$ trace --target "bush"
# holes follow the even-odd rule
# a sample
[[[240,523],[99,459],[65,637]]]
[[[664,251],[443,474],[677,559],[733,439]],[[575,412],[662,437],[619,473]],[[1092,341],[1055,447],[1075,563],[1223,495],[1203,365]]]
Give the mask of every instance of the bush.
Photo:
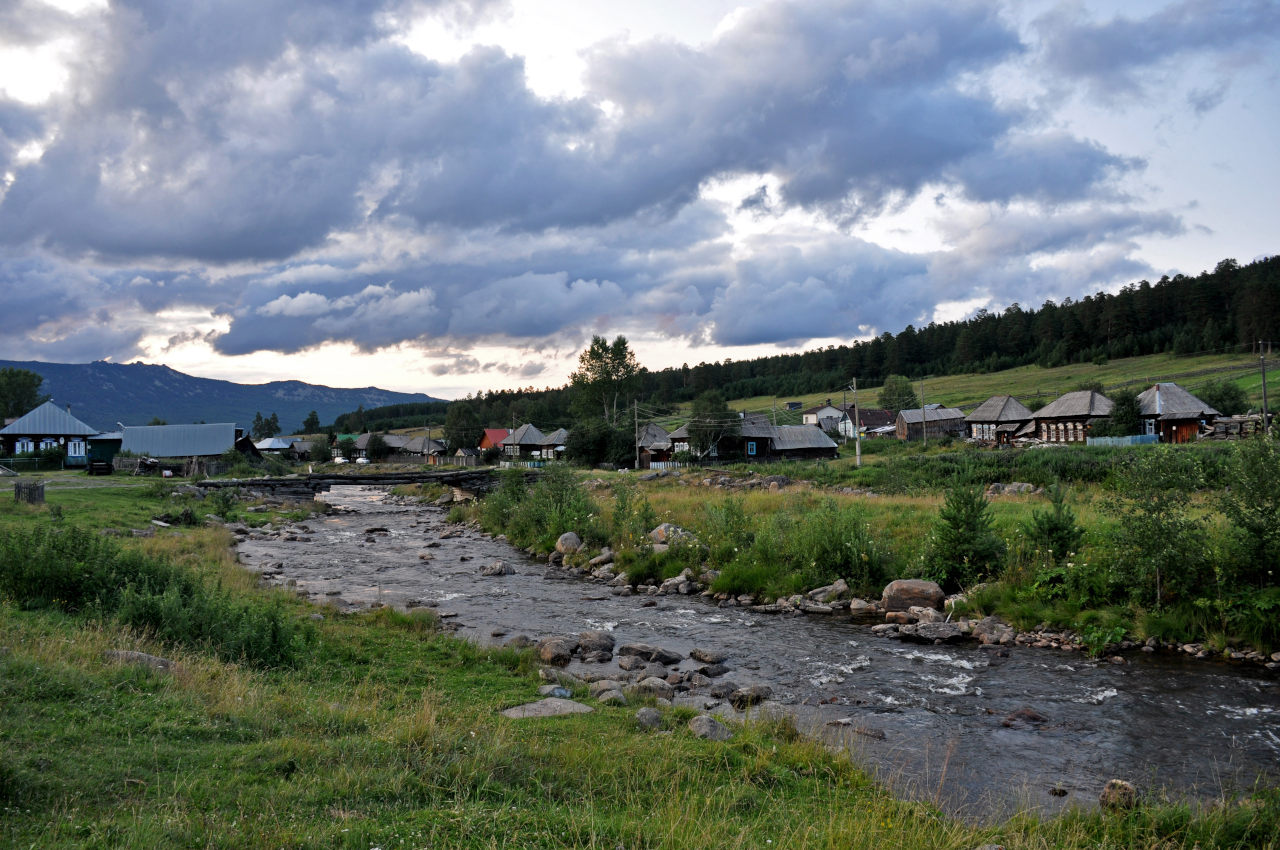
[[[1062,564],[1077,551],[1083,539],[1083,530],[1077,525],[1075,514],[1067,504],[1065,488],[1056,483],[1046,490],[1051,505],[1048,510],[1035,510],[1023,529],[1027,538],[1043,560],[1055,564]]]
[[[546,466],[533,487],[525,487],[522,470],[512,470],[504,475],[498,491],[486,498],[482,511],[482,522],[489,531],[503,530],[514,544],[522,547],[533,546],[549,552],[563,533],[573,530],[585,540],[600,539],[594,521],[596,510],[590,499],[578,483],[571,469],[562,463],[551,463]]]
[[[1117,492],[1110,504],[1120,520],[1114,537],[1117,559],[1116,567],[1121,583],[1130,587],[1130,600],[1137,604],[1157,608],[1199,595],[1213,584],[1213,576],[1210,570],[1204,521],[1189,512],[1190,493],[1203,486],[1198,459],[1193,455],[1162,446],[1149,451],[1135,454],[1117,475],[1114,481]]]
[[[1222,498],[1221,505],[1224,513],[1241,535],[1242,551],[1234,561],[1235,578],[1252,587],[1276,586],[1280,581],[1280,441],[1276,437],[1260,436],[1234,444],[1228,466],[1232,485]]]
[[[657,518],[648,500],[633,482],[620,479],[613,488],[614,500],[610,526],[610,540],[618,550],[648,548],[650,541],[648,534],[657,524]]]

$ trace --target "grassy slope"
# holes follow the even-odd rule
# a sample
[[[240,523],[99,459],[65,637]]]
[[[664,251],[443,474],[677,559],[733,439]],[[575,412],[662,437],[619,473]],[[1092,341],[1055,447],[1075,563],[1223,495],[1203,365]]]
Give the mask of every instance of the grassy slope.
[[[1206,355],[1189,357],[1161,354],[1110,361],[1103,365],[1077,364],[1047,369],[1032,365],[994,373],[961,375],[932,378],[924,380],[926,403],[936,402],[970,409],[995,394],[1010,394],[1027,402],[1037,397],[1046,402],[1084,382],[1100,381],[1107,388],[1126,385],[1138,391],[1159,380],[1174,380],[1193,391],[1208,380],[1223,377],[1235,379],[1255,403],[1261,398],[1261,379],[1257,358],[1247,355]],[[852,402],[852,393],[842,397],[838,388],[833,392],[786,398],[761,396],[734,400],[729,405],[735,409],[756,411],[768,410],[776,403],[783,408],[788,401],[800,401],[803,409],[822,403],[828,398],[837,403],[843,399]],[[878,388],[859,392],[859,403],[868,406],[875,406]],[[1268,374],[1269,390],[1280,387],[1280,374]],[[1209,370],[1229,370],[1213,375],[1190,375]],[[918,380],[915,384],[918,393],[921,385]],[[798,422],[798,413],[790,416]],[[784,422],[780,411],[779,423]]]

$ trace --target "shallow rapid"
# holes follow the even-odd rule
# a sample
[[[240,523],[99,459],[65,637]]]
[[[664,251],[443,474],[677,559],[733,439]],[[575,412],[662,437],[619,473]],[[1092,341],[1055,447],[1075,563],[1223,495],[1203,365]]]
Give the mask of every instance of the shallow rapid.
[[[1262,783],[1280,784],[1280,680],[1266,670],[1136,652],[1122,665],[1092,661],[1076,653],[1013,647],[999,652],[973,645],[923,646],[872,635],[869,628],[823,617],[783,617],[717,606],[696,596],[615,596],[601,583],[544,579],[545,564],[477,531],[445,524],[443,510],[386,502],[385,491],[336,486],[327,498],[340,512],[306,521],[278,538],[253,535],[238,544],[241,563],[322,602],[347,610],[379,603],[404,607],[431,605],[463,636],[482,643],[499,643],[516,634],[538,637],[592,630],[610,630],[619,643],[650,643],[683,653],[698,647],[728,652],[729,679],[741,685],[765,683],[802,729],[851,750],[857,759],[903,794],[934,801],[953,813],[979,818],[1026,808],[1053,811],[1067,805],[1093,805],[1108,778],[1128,779],[1149,792],[1167,791],[1173,797],[1211,799]],[[480,568],[500,558],[516,568],[513,575],[480,577]],[[571,671],[599,674],[617,669],[615,664],[573,664]],[[1006,720],[1022,708],[1030,709],[1044,721]]]

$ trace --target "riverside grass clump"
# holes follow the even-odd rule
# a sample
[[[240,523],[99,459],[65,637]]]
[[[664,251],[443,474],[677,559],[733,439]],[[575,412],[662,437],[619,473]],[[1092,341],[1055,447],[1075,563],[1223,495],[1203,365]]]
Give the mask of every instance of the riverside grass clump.
[[[0,596],[23,608],[53,608],[68,614],[106,618],[153,635],[158,640],[179,645],[207,648],[226,659],[242,659],[262,667],[293,664],[308,642],[309,630],[286,613],[279,601],[256,596],[235,595],[188,566],[122,546],[109,539],[77,527],[58,524],[9,531],[0,536]]]

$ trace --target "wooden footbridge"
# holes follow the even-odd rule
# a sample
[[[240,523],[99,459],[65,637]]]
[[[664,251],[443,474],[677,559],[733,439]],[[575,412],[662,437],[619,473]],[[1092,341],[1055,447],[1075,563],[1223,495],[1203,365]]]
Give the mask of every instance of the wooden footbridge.
[[[461,467],[447,470],[425,471],[326,473],[240,479],[211,479],[198,482],[193,485],[209,491],[227,488],[242,490],[261,495],[298,501],[314,499],[317,494],[327,492],[334,486],[390,486],[416,484],[435,484],[479,495],[493,489],[497,483],[496,469],[491,468]]]

